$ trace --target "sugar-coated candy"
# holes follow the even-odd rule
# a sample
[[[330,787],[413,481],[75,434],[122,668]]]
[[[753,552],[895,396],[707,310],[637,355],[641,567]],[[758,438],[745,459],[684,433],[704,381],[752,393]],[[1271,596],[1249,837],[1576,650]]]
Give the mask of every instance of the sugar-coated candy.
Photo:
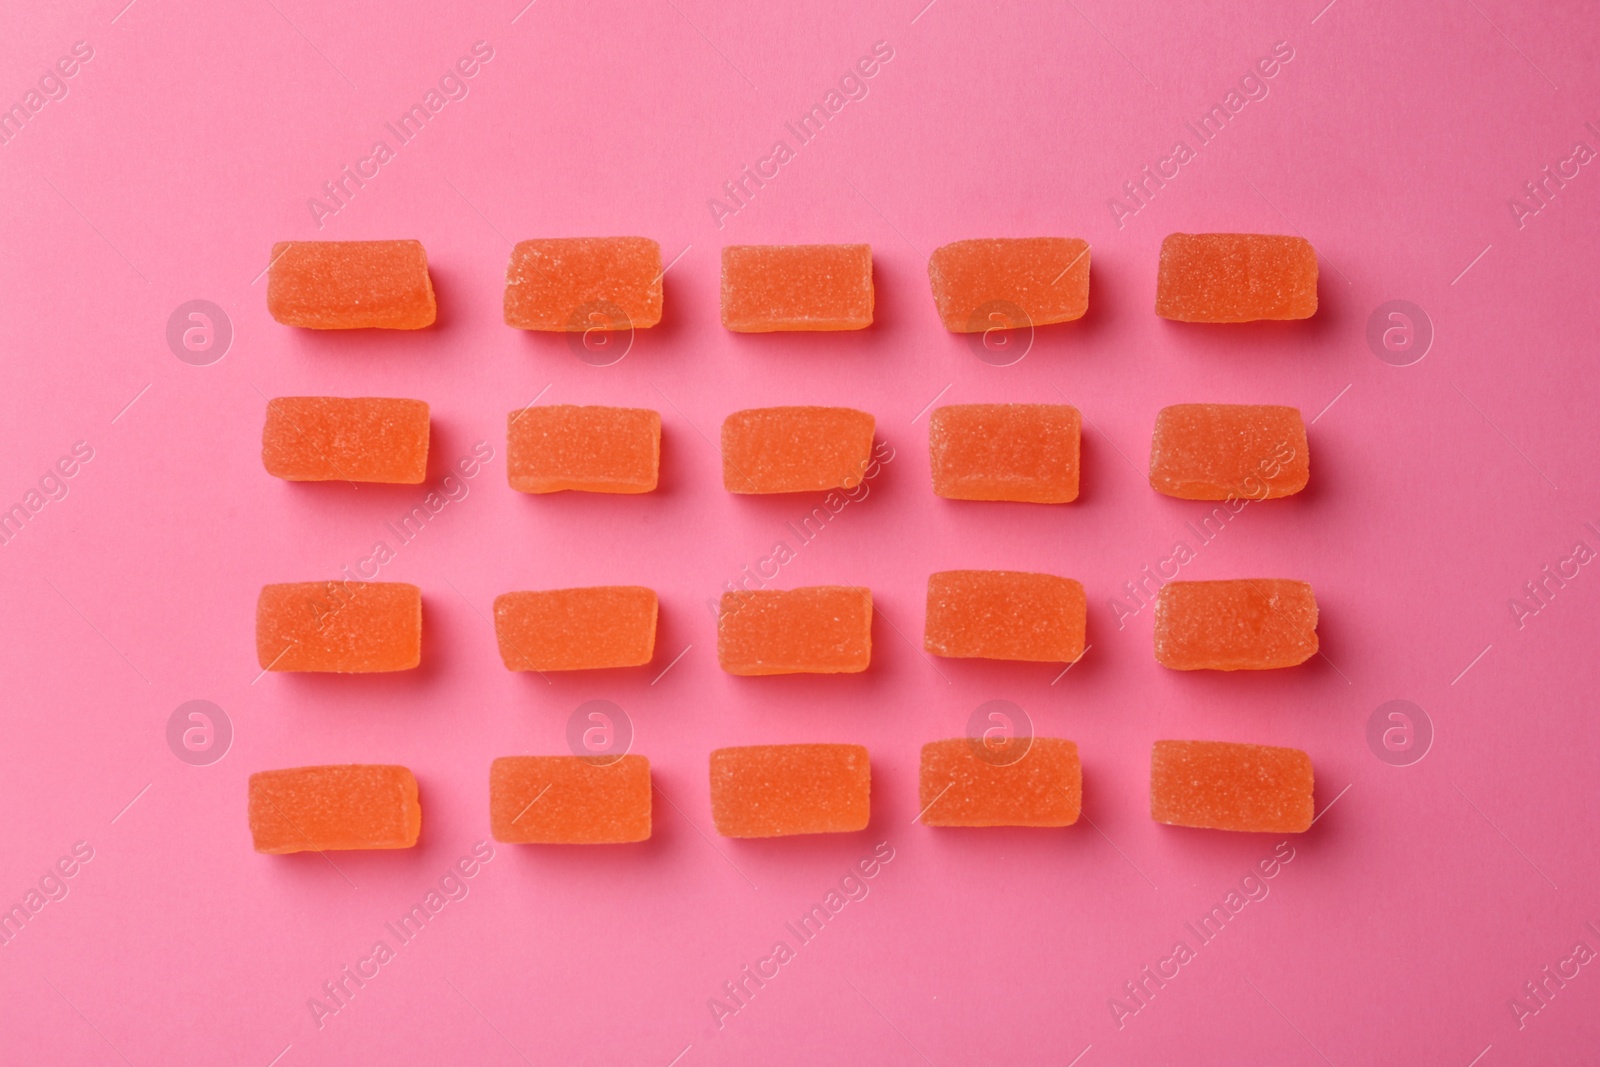
[[[854,487],[862,481],[871,462],[875,419],[871,414],[849,408],[804,406],[751,409],[736,412],[726,417],[721,430],[724,487],[730,492],[748,494],[790,493]]]
[[[929,826],[966,827],[1011,826],[1060,827],[1075,824],[1081,811],[1082,775],[1077,746],[1073,741],[1055,738],[1014,736],[998,741],[967,737],[930,742],[922,747],[919,780],[920,821]]]
[[[966,404],[936,408],[930,419],[929,440],[934,493],[946,499],[1063,503],[1075,500],[1079,494],[1081,415],[1073,406],[1054,404]]]
[[[722,594],[718,623],[718,660],[724,672],[747,676],[800,673],[858,673],[868,668],[871,652],[872,599],[869,590],[846,586],[821,586],[782,590],[740,590]]]
[[[619,756],[517,756],[496,758],[490,768],[490,805],[491,831],[496,841],[508,843],[560,844],[602,844],[647,841],[652,830],[652,797],[649,759],[629,753]]]
[[[1313,769],[1309,756],[1300,749],[1213,741],[1162,740],[1155,743],[1152,750],[1150,797],[1152,819],[1169,825],[1238,831],[1297,833],[1308,829],[1314,818]]]
[[[713,751],[710,758],[710,779],[713,820],[718,833],[725,837],[748,838],[857,831],[866,828],[870,814],[870,766],[867,748],[851,744],[786,744],[724,748]]]
[[[425,402],[408,399],[317,397],[278,397],[268,402],[263,434],[262,461],[269,475],[292,481],[343,481],[375,483],[419,484],[425,481],[430,431],[429,408]]]
[[[1313,247],[1303,237],[1231,233],[1193,234],[1172,233],[1163,240],[1157,282],[1156,314],[1167,319],[1200,323],[1232,323],[1262,320],[1289,320],[1310,318],[1317,310],[1318,265]]]
[[[1054,662],[1074,662],[1085,652],[1086,600],[1081,583],[1054,575],[1013,571],[955,570],[933,573],[928,579],[924,646],[928,652],[947,657]]]
[[[504,320],[511,327],[542,331],[581,332],[592,330],[619,331],[656,326],[661,320],[663,298],[661,249],[657,241],[640,237],[611,237],[603,238],[558,238],[527,240],[517,243],[511,254],[504,293]]]
[[[1037,237],[960,240],[935,249],[927,265],[936,308],[947,331],[976,334],[990,329],[1045,325],[1081,319],[1088,307],[1090,258],[1088,243],[1079,238]]]
[[[1310,584],[1297,580],[1256,578],[1213,581],[1174,581],[1160,587],[1154,615],[1155,658],[1166,667],[1183,670],[1226,670],[1283,668],[1300,664],[1319,651],[1316,626],[1319,610]]]
[[[658,595],[651,589],[635,586],[606,586],[552,590],[511,592],[498,596],[494,603],[495,628],[502,660],[508,669],[516,671],[557,671],[631,667],[647,664],[653,656],[658,610]]]
[[[1272,405],[1182,404],[1165,407],[1157,415],[1151,450],[1149,476],[1151,486],[1165,495],[1190,500],[1262,500],[1288,496],[1303,490],[1309,480],[1309,454],[1305,424],[1298,408]]]
[[[531,406],[508,414],[507,468],[509,484],[517,491],[538,494],[569,490],[598,493],[634,494],[655,491],[659,478],[661,418],[655,410],[597,406],[551,405],[542,407]]]
[[[420,588],[407,583],[334,581],[273,584],[262,587],[256,612],[256,643],[259,666],[265,671],[359,673],[398,671],[415,668],[420,664],[422,617]]]
[[[831,244],[827,245],[774,245],[726,246],[722,252],[721,302],[723,326],[733,332],[832,331],[864,329],[873,322],[874,295],[871,248],[865,244]]]
[[[317,329],[348,329],[361,328],[418,329],[432,325],[436,318],[436,303],[423,246],[416,240],[379,241],[293,241],[274,244],[269,262],[267,296],[269,310],[275,320],[286,325]]]
[[[255,772],[248,781],[248,819],[256,852],[280,854],[308,851],[409,848],[416,844],[420,831],[421,815],[416,778],[407,767],[393,765],[351,764],[315,766]]]

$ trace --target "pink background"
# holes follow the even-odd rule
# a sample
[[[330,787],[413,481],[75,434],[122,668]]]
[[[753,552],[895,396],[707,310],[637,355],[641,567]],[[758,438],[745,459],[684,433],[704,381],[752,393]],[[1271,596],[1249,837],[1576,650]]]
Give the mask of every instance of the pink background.
[[[80,440],[94,456],[1,552],[0,904],[18,903],[81,840],[94,855],[0,952],[0,1060],[22,1063],[1024,1063],[1575,1064],[1600,1041],[1600,965],[1585,966],[1522,1024],[1507,1002],[1582,941],[1600,950],[1595,637],[1600,574],[1587,565],[1519,628],[1507,602],[1600,524],[1593,465],[1600,174],[1588,164],[1520,227],[1507,201],[1600,126],[1594,15],[1580,3],[1267,4],[809,2],[783,9],[709,2],[365,4],[111,1],[13,9],[0,20],[0,103],[19,99],[80,39],[94,55],[0,152],[0,277],[7,356],[0,371],[0,504],[17,502]],[[433,405],[435,478],[481,439],[496,458],[382,573],[425,591],[425,667],[395,677],[256,676],[251,615],[262,583],[328,577],[365,555],[422,489],[278,483],[258,461],[264,396],[405,395]],[[1269,676],[1180,676],[1154,664],[1148,609],[1119,624],[1111,600],[1209,509],[1153,494],[1142,476],[1157,408],[1200,400],[1294,404],[1312,418],[1310,490],[1242,513],[1183,576],[1297,576],[1316,586],[1325,658]],[[709,437],[740,406],[844,403],[872,411],[896,458],[774,584],[864,583],[880,607],[872,669],[853,677],[736,679],[717,670],[708,601],[814,503],[725,494]],[[487,765],[500,754],[565,752],[568,714],[589,698],[622,706],[660,786],[648,845],[572,849],[501,846],[427,928],[319,1028],[307,1004],[487,834]],[[1279,838],[1163,828],[1147,817],[1148,748],[1168,736],[1302,746],[1314,757],[1322,817],[1256,901],[1120,1027],[1108,1003],[1277,846]],[[991,698],[1020,704],[1041,734],[1075,738],[1084,753],[1086,820],[1065,831],[941,831],[914,824],[918,746],[963,731],[971,710]],[[668,258],[665,319],[613,367],[586,366],[558,338],[510,331],[498,311],[509,240],[634,232],[659,239]],[[1016,366],[988,366],[934,317],[924,255],[959,237],[1076,234],[1093,244],[1091,312],[1080,323],[1043,329]],[[1069,399],[1086,415],[1082,499],[1065,507],[954,504],[930,494],[924,407],[939,403]],[[926,574],[950,566],[1032,569],[1079,577],[1090,592],[1090,652],[1075,669],[928,660],[918,651]],[[345,760],[409,764],[424,790],[423,841],[409,852],[265,857],[249,848],[244,781],[256,769]],[[440,297],[440,324],[421,333],[309,334],[270,321],[259,276],[275,239],[421,238]],[[719,840],[710,828],[706,759],[721,744],[859,741],[874,757],[873,823],[864,834],[757,842]],[[1321,310],[1310,323],[1186,328],[1151,314],[1159,240],[1173,231],[1303,232],[1322,254]],[[716,318],[720,245],[796,241],[870,241],[876,257],[877,325],[846,335],[730,336]],[[544,680],[503,670],[486,616],[500,591],[598,583],[647,583],[663,600],[657,660],[650,668]],[[505,413],[539,400],[656,407],[664,417],[662,487],[649,497],[523,497],[504,484]],[[480,39],[494,58],[320,230],[306,204]],[[869,87],[719,230],[707,204],[879,42],[894,50]],[[1107,202],[1227,93],[1278,41],[1294,51],[1258,99],[1119,228]],[[719,1030],[707,1004],[882,841],[894,859]],[[1367,317],[1395,297],[1420,304],[1438,332],[1426,359],[1394,368],[1368,350]],[[189,366],[165,344],[167,316],[196,297],[225,307],[236,336],[220,363]],[[190,767],[168,751],[167,717],[191,698],[220,704],[236,734],[219,763]],[[1391,767],[1368,748],[1367,718],[1391,698],[1419,704],[1437,735],[1421,762]]]

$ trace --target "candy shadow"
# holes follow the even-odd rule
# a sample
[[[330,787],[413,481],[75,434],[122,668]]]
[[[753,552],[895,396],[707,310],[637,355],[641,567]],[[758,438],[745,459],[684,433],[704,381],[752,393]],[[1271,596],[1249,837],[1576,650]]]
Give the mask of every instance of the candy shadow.
[[[1212,670],[1177,671],[1150,660],[1158,670],[1174,677],[1170,680],[1178,692],[1174,699],[1191,702],[1208,714],[1222,712],[1229,716],[1260,715],[1275,721],[1288,721],[1315,713],[1306,709],[1311,695],[1330,690],[1341,690],[1350,685],[1348,668],[1335,657],[1336,647],[1330,653],[1324,620],[1319,618],[1317,630],[1321,654],[1315,653],[1307,660],[1296,666],[1263,670],[1216,671]]]
[[[691,456],[698,434],[691,429],[685,432],[682,428],[669,424],[664,416],[662,424],[657,488],[647,495],[673,498],[685,493],[685,486],[692,484],[695,476]]]
[[[849,501],[848,493],[859,495],[859,490],[832,489],[785,493],[746,493],[730,492],[738,507],[759,518],[782,526],[793,549],[817,539],[829,527],[859,506],[860,501]],[[826,506],[830,494],[836,494],[838,499],[848,501],[836,512]],[[731,475],[735,485],[743,479],[735,470]]]
[[[686,602],[663,603],[658,611],[655,647],[651,663],[638,669],[647,673],[643,680],[647,688],[653,687],[658,679],[664,684],[672,671],[684,666],[684,661],[694,655],[694,650],[709,648],[713,656],[715,652],[715,621],[710,621],[709,641],[706,629],[692,625],[701,617],[696,615],[696,607]],[[710,612],[701,612],[706,617]]]
[[[418,843],[411,848],[393,849],[306,851],[281,855],[260,855],[262,859],[271,861],[270,877],[283,878],[295,886],[317,894],[316,899],[326,902],[329,894],[342,890],[353,895],[392,879],[397,872],[410,876],[434,863],[436,858],[428,852],[429,828],[425,809]],[[419,780],[419,802],[421,798],[421,785]]]
[[[868,330],[858,332],[869,334],[879,331],[887,332],[907,328],[919,317],[926,316],[927,320],[942,329],[925,267],[915,283],[905,277],[894,267],[885,272],[881,259],[874,255],[873,273],[874,295],[873,324]],[[914,300],[909,294],[916,291],[918,295]]]
[[[682,296],[683,282],[669,271],[662,277],[663,298],[661,318],[657,325],[636,331],[636,338],[648,338],[653,342],[660,342],[660,347],[669,347],[683,336],[686,321],[685,310],[692,302]]]
[[[464,294],[471,291],[471,287],[461,281],[460,275],[452,269],[442,268],[435,263],[429,262],[428,272],[434,291],[436,307],[436,320],[431,326],[415,332],[425,334],[433,332],[447,335],[459,329],[463,321],[463,306],[456,302],[458,296],[465,300]]]
[[[671,849],[680,846],[681,833],[666,824],[672,820],[663,820],[652,789],[651,836],[640,842],[581,844],[495,842],[497,858],[503,854],[511,858],[512,866],[524,871],[535,869],[542,874],[547,872],[569,885],[578,886],[590,884],[615,887],[639,878],[645,869],[662,868],[672,862]]]
[[[430,434],[427,479],[423,484],[405,487],[420,497],[430,490],[439,489],[444,477],[452,476],[458,481],[473,483],[485,472],[487,465],[472,449],[478,441],[487,442],[494,450],[494,460],[503,460],[503,447],[496,447],[494,441],[482,436],[470,441],[467,428],[450,419],[440,419],[430,413]],[[476,466],[476,473],[469,478],[460,467],[463,462]],[[451,501],[452,505],[461,501]]]
[[[1068,664],[1060,662],[1014,661],[995,659],[933,656],[938,666],[957,686],[1002,694],[1022,692],[1052,695],[1064,691],[1069,679],[1085,677],[1094,668],[1092,649],[1068,670]]]

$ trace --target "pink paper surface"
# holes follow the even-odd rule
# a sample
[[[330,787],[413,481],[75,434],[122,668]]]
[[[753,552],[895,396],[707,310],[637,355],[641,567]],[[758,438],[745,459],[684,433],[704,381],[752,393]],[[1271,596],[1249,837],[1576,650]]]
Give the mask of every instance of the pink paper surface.
[[[0,385],[0,504],[44,502],[1,548],[0,904],[21,906],[0,949],[0,1060],[9,1063],[581,1063],[1532,1064],[1588,1062],[1600,1036],[1596,666],[1600,500],[1593,477],[1600,97],[1593,12],[1580,3],[998,3],[734,5],[702,1],[358,4],[111,1],[12,10],[0,35],[0,102],[23,105],[0,148],[0,290],[6,326]],[[488,763],[498,755],[568,752],[568,719],[590,699],[618,704],[655,775],[655,834],[647,844],[580,849],[496,845],[470,878],[447,878],[488,836]],[[1117,598],[1183,541],[1194,551],[1182,578],[1300,577],[1317,589],[1323,655],[1300,668],[1256,676],[1175,674],[1152,660],[1151,609]],[[579,361],[564,338],[506,329],[499,308],[510,243],[531,236],[656,237],[669,260],[664,320],[610,367]],[[383,541],[395,552],[380,576],[424,589],[424,666],[400,676],[257,676],[252,612],[262,584],[335,577]],[[1084,820],[1062,830],[936,830],[916,823],[919,745],[964,733],[976,707],[1014,701],[1039,735],[1073,738],[1084,755]],[[1161,405],[1199,401],[1294,404],[1312,421],[1309,490],[1243,510],[1207,542],[1193,532],[1212,508],[1156,495],[1145,482],[1150,430]],[[1093,246],[1088,317],[1039,330],[1019,363],[996,367],[937,322],[924,257],[956,238],[1079,235]],[[871,670],[849,677],[733,678],[717,669],[710,600],[783,541],[794,553],[770,585],[865,584],[879,607]],[[930,403],[1062,400],[1084,412],[1082,498],[1061,507],[949,502],[931,495],[925,438]],[[846,404],[873,412],[893,461],[808,542],[793,532],[819,500],[726,494],[713,441],[730,410],[776,404]],[[718,839],[709,823],[707,753],[720,745],[804,741],[861,742],[873,753],[873,822],[862,834],[760,841]],[[351,761],[410,765],[421,783],[425,828],[413,851],[272,857],[250,850],[245,779],[256,769]],[[422,333],[311,333],[272,322],[261,275],[275,240],[420,238],[439,294],[439,325]],[[1045,571],[1081,579],[1089,593],[1089,652],[1075,668],[928,659],[919,651],[926,575],[963,566]],[[1316,763],[1318,823],[1293,840],[1160,827],[1148,818],[1148,751],[1157,738],[1211,738],[1303,747]],[[1321,257],[1320,312],[1304,323],[1197,328],[1152,315],[1158,244],[1171,231],[1301,232]],[[284,484],[261,470],[265,399],[279,395],[415,396],[433,405],[430,487]],[[878,321],[858,334],[741,336],[718,325],[719,247],[762,242],[871,242]],[[664,420],[661,489],[647,496],[522,496],[505,485],[505,417],[535,401],[654,407]],[[503,669],[488,616],[499,592],[587,584],[646,584],[661,594],[659,648],[648,669],[540,678]],[[232,345],[209,366],[179,360],[166,340],[169,316],[197,298],[225,309]],[[234,736],[220,761],[191,766],[168,743],[168,719],[192,699],[220,706]],[[1424,359],[1368,345],[1369,317],[1391,299],[1420,306],[1435,335]],[[1369,719],[1392,699],[1420,707],[1434,735],[1424,758],[1369,742]],[[390,530],[481,441],[494,455],[408,543]],[[478,43],[480,61],[407,144],[388,130]],[[783,141],[789,158],[740,204],[722,190]],[[445,903],[409,942],[389,927],[443,881]],[[834,890],[847,902],[810,941],[789,927]],[[808,143],[790,127],[833,90],[844,103]],[[1191,926],[1233,892],[1244,903],[1209,942]],[[1228,122],[1204,144],[1189,127],[1217,105]],[[876,47],[890,57],[861,82],[840,80]],[[1277,49],[1273,77],[1241,81]]]

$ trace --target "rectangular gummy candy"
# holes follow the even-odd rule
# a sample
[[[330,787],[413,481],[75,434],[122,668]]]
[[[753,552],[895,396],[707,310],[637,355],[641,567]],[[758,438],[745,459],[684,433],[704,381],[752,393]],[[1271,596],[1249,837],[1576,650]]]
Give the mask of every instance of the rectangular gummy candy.
[[[256,852],[279,854],[313,851],[410,848],[418,841],[421,819],[417,782],[411,771],[404,766],[349,764],[270,770],[251,774],[248,784],[248,817]]]
[[[1309,453],[1305,426],[1300,411],[1294,407],[1271,405],[1182,404],[1162,408],[1156,419],[1151,452],[1149,478],[1152,487],[1165,495],[1189,500],[1270,499],[1296,494],[1306,486],[1309,476]]]
[[[1298,749],[1226,742],[1165,740],[1155,742],[1152,752],[1150,798],[1152,819],[1168,825],[1237,831],[1296,833],[1308,830],[1314,815],[1313,770],[1309,755]]]
[[[1318,265],[1313,247],[1303,237],[1233,233],[1191,234],[1172,233],[1163,240],[1157,283],[1156,314],[1170,320],[1203,323],[1232,323],[1263,320],[1309,319],[1317,310]]]
[[[656,490],[659,475],[661,418],[655,410],[596,406],[554,405],[528,408],[508,414],[507,470],[512,489],[535,494],[570,490],[601,493],[636,494]]]
[[[853,487],[861,482],[871,459],[875,420],[871,414],[850,408],[797,406],[742,410],[727,416],[720,431],[724,487],[729,492],[748,494],[801,492]]]
[[[272,249],[267,292],[269,310],[275,320],[287,325],[318,329],[386,328],[391,329],[420,329],[435,323],[436,305],[423,246],[416,240],[385,241],[300,241],[276,243]]]
[[[850,744],[791,744],[750,746],[716,749],[710,755],[710,779],[713,820],[718,833],[724,837],[749,838],[857,831],[866,828],[870,813],[870,766],[867,748]]]
[[[948,499],[1058,503],[1074,501],[1079,494],[1081,415],[1073,406],[1052,404],[971,404],[938,407],[930,418],[929,441],[934,493]]]
[[[728,246],[722,250],[721,311],[723,326],[733,332],[834,331],[864,329],[872,324],[874,303],[871,248],[865,244]]]
[[[1182,670],[1226,670],[1283,668],[1303,663],[1319,650],[1316,628],[1318,609],[1311,586],[1303,581],[1280,579],[1238,579],[1217,581],[1173,581],[1160,588],[1154,613],[1154,640],[1156,660],[1166,667]]]
[[[407,399],[318,397],[281,397],[269,400],[263,434],[262,460],[269,475],[292,481],[344,481],[378,483],[419,484],[425,481],[429,441],[429,407],[425,402]]]
[[[634,586],[606,586],[555,590],[510,592],[497,597],[494,604],[496,634],[503,663],[513,671],[560,671],[629,667],[647,664],[653,655],[658,609],[657,594],[651,589]]]
[[[1086,600],[1083,586],[1078,581],[1047,574],[1004,571],[956,570],[933,573],[928,580],[924,645],[927,651],[944,657],[1053,662],[1074,662],[1084,653],[1086,621]]]
[[[922,746],[919,779],[919,799],[924,825],[958,827],[1016,826],[1055,827],[1074,825],[1081,811],[1082,781],[1081,766],[1076,744],[1070,740],[1039,737],[1025,738],[1013,737],[994,745],[981,738],[964,737],[931,742]]]
[[[1010,329],[1064,322],[1082,318],[1088,306],[1090,256],[1088,243],[1078,238],[1041,237],[962,240],[936,248],[927,265],[937,311],[947,331],[976,334],[994,328]]]
[[[530,239],[515,244],[509,263],[504,294],[504,319],[508,326],[530,330],[576,332],[597,329],[616,331],[656,326],[661,318],[663,297],[661,248],[655,240],[639,237]]]
[[[724,672],[748,676],[799,673],[858,673],[869,667],[871,649],[872,597],[867,589],[841,586],[815,586],[784,591],[766,590],[727,592],[722,595],[718,623],[718,660]]]
[[[412,669],[420,664],[422,613],[420,588],[407,583],[326,581],[266,585],[262,588],[256,612],[256,644],[261,669],[282,672],[372,673]]]
[[[497,841],[508,843],[553,844],[598,844],[640,842],[650,838],[652,827],[652,798],[649,759],[632,754],[619,756],[521,756],[496,758],[490,768],[490,806],[492,834]]]

